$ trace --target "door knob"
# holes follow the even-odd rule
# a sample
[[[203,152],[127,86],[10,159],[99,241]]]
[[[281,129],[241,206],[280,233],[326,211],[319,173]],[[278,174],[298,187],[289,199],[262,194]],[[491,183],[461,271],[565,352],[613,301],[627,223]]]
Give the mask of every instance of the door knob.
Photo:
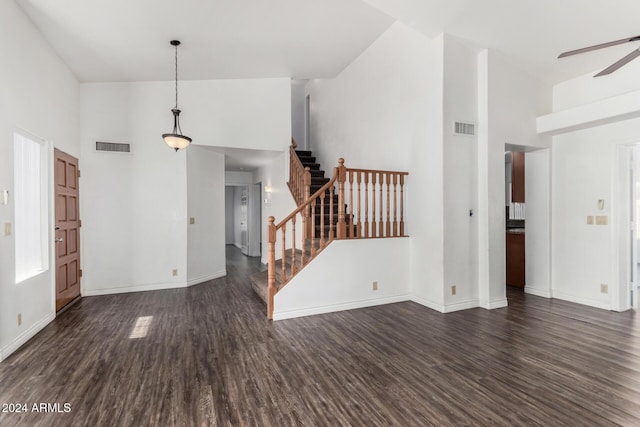
[[[57,243],[62,242],[65,240],[62,238],[56,238],[55,241]]]

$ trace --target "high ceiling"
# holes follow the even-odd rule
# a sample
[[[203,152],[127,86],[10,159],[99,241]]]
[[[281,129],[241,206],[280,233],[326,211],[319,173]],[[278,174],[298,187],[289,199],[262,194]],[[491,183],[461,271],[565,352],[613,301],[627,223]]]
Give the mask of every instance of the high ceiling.
[[[556,59],[559,52],[640,34],[640,1],[630,0],[282,0],[16,0],[76,75],[80,81],[124,81],[169,80],[173,78],[173,53],[168,42],[175,37],[184,41],[180,49],[180,77],[184,79],[208,79],[282,77],[307,78],[335,76],[397,19],[432,37],[443,31],[464,40],[473,47],[494,49],[508,56],[518,66],[547,83],[555,83],[603,68],[640,46],[639,42],[561,60]]]

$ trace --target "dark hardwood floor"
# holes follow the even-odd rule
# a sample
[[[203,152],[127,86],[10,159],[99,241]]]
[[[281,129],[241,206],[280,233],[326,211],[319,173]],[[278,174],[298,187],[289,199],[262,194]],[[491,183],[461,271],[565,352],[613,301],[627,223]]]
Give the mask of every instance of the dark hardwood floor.
[[[0,413],[0,425],[51,426],[193,426],[198,425],[245,426],[426,426],[430,425],[477,426],[579,426],[640,425],[640,330],[635,312],[615,313],[509,291],[510,307],[491,311],[475,309],[444,315],[410,302],[270,323],[266,320],[264,304],[252,292],[248,276],[259,269],[259,261],[242,256],[236,248],[228,247],[227,277],[186,289],[83,298],[12,356],[0,364],[0,404],[27,403],[30,413]],[[33,403],[60,403],[61,413],[31,413]],[[137,319],[151,317],[145,337],[143,325],[134,329]],[[70,412],[64,413],[64,403],[70,403]],[[132,331],[142,337],[131,339]]]

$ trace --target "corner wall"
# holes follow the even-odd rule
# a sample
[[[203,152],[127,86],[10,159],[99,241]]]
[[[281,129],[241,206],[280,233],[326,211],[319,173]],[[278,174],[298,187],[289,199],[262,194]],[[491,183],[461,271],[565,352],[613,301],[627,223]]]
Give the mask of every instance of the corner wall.
[[[0,190],[9,189],[9,204],[0,206],[0,223],[14,223],[13,182],[13,132],[18,129],[24,130],[47,141],[49,153],[55,147],[76,157],[81,157],[78,134],[78,102],[79,84],[73,75],[14,1],[2,1],[0,5],[0,36],[7,42],[0,44],[0,53],[5,60],[0,67]],[[15,285],[15,245],[13,235],[0,237],[0,360],[4,359],[55,318],[55,249],[51,235],[49,271]],[[54,228],[53,187],[53,158],[51,153],[50,162],[50,230]],[[16,321],[17,313],[22,313],[22,325],[18,326]],[[80,168],[84,164],[80,159]]]

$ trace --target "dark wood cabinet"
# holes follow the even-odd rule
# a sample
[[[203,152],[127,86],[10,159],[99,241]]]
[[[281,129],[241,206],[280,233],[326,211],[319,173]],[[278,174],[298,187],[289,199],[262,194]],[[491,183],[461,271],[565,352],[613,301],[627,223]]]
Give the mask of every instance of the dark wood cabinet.
[[[517,203],[525,203],[525,152],[512,152],[512,172],[511,176],[512,180],[512,202]]]
[[[506,281],[507,285],[521,287],[525,287],[525,236],[524,232],[506,232]]]

